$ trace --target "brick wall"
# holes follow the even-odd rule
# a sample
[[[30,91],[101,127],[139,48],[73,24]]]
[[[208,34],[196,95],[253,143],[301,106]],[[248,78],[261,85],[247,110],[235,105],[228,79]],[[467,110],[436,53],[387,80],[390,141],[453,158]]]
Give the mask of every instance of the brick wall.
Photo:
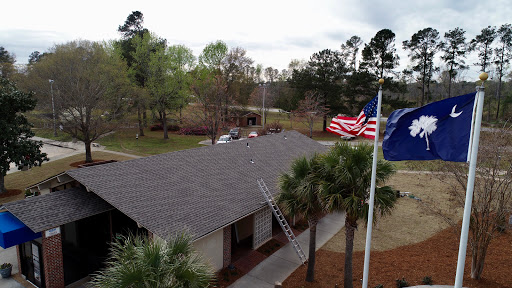
[[[21,250],[20,245],[16,245],[17,256],[18,266],[18,272],[21,276],[22,273],[21,264]],[[22,271],[25,273],[26,273],[26,271]],[[13,271],[12,271],[13,273],[15,272]]]
[[[64,282],[63,257],[62,250],[62,245],[61,234],[54,235],[50,237],[46,238],[45,233],[46,232],[42,232],[43,236],[42,242],[44,271],[46,287],[49,288],[61,288],[65,287]]]
[[[231,262],[231,224],[223,229],[223,267],[227,267]]]

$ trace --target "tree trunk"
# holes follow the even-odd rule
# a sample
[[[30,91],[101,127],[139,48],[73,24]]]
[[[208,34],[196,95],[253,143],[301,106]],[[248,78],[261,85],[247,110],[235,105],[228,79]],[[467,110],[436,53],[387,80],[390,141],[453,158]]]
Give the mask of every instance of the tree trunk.
[[[448,98],[452,97],[451,96],[451,89],[452,81],[452,77],[451,72],[449,76],[449,81],[448,94]]]
[[[481,277],[484,268],[485,256],[486,253],[484,253],[478,249],[478,252],[474,252],[472,253],[471,272],[471,278],[474,279],[479,280]]]
[[[420,106],[424,106],[425,100],[425,84],[423,79],[422,84],[422,94]]]
[[[487,122],[490,122],[491,116],[491,101],[492,97],[487,97],[488,101],[488,107]]]
[[[138,120],[139,136],[144,136],[144,134],[142,118],[140,107],[138,107],[137,110]]]
[[[327,117],[328,116],[324,115],[323,120],[323,131],[326,131],[327,126],[326,122],[327,124]]]
[[[350,221],[349,217],[346,217],[345,223],[346,235],[345,261],[344,272],[344,288],[353,288],[353,283],[352,262],[353,253],[354,237],[354,232],[357,224]]]
[[[92,142],[88,141],[83,143],[85,143],[85,146],[86,158],[85,162],[87,163],[91,163],[93,162],[91,150],[91,143]]]
[[[307,282],[313,282],[314,280],[314,268],[315,264],[316,240],[316,230],[318,221],[315,219],[310,219],[308,221],[310,229],[309,250],[309,257],[307,270],[306,279]]]
[[[147,128],[147,117],[146,108],[144,105],[143,110],[143,127],[146,128]]]
[[[497,92],[497,107],[496,116],[496,120],[498,120],[499,116],[500,105],[501,91],[501,75],[499,78]]]
[[[164,131],[164,139],[169,139],[168,134],[167,126],[167,122],[166,111],[164,111],[166,110],[162,111],[162,124]]]
[[[4,179],[5,175],[2,173],[0,173],[0,194],[7,192],[6,188],[5,187]]]
[[[487,236],[483,236],[484,239],[480,238],[472,244],[472,251],[471,274],[471,279],[481,279],[484,267],[484,264],[487,252],[487,248],[490,242],[490,238]]]

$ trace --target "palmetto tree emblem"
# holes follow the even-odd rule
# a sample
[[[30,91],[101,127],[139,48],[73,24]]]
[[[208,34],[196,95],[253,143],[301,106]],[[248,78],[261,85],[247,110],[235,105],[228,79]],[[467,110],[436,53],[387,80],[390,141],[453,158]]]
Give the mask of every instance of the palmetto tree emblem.
[[[422,137],[425,136],[427,146],[426,150],[430,150],[429,148],[429,144],[428,135],[432,134],[437,128],[436,124],[438,120],[435,116],[422,116],[418,119],[414,120],[409,128],[410,132],[410,135],[414,137],[419,134],[420,138],[424,138]]]

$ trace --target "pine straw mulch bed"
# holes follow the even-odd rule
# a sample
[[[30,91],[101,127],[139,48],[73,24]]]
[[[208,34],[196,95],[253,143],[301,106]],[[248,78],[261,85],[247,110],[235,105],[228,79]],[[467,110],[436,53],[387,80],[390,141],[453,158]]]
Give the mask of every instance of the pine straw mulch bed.
[[[18,195],[22,193],[22,190],[18,189],[6,189],[8,190],[4,193],[1,193],[0,195],[0,199],[1,199]]]
[[[396,287],[396,279],[405,278],[411,286],[416,285],[422,285],[422,279],[426,276],[431,276],[433,284],[446,285],[454,285],[459,242],[459,236],[455,234],[453,228],[446,229],[421,242],[385,251],[372,251],[371,256],[369,282],[369,287],[373,288],[380,283],[387,287]],[[482,279],[474,280],[470,278],[471,254],[469,244],[465,267],[463,286],[475,288],[512,288],[512,230],[509,229],[492,241],[487,254]],[[334,252],[321,249],[317,252],[315,270],[315,282],[311,283],[305,282],[306,266],[301,266],[287,278],[282,287],[330,287],[343,287],[344,253]],[[364,251],[359,251],[353,253],[353,282],[355,288],[360,286],[363,273]]]
[[[77,168],[81,165],[87,164],[85,160],[80,161],[74,162],[69,164],[69,166]],[[98,159],[94,159],[92,163],[101,162],[103,162],[107,160]]]

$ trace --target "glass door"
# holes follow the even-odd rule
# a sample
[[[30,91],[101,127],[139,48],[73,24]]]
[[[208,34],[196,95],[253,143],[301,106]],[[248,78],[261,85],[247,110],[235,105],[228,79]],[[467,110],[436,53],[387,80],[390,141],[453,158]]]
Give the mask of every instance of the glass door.
[[[21,273],[25,276],[27,280],[33,284],[38,287],[45,288],[44,273],[42,253],[42,243],[41,237],[32,241],[26,242],[20,245],[21,261]]]

